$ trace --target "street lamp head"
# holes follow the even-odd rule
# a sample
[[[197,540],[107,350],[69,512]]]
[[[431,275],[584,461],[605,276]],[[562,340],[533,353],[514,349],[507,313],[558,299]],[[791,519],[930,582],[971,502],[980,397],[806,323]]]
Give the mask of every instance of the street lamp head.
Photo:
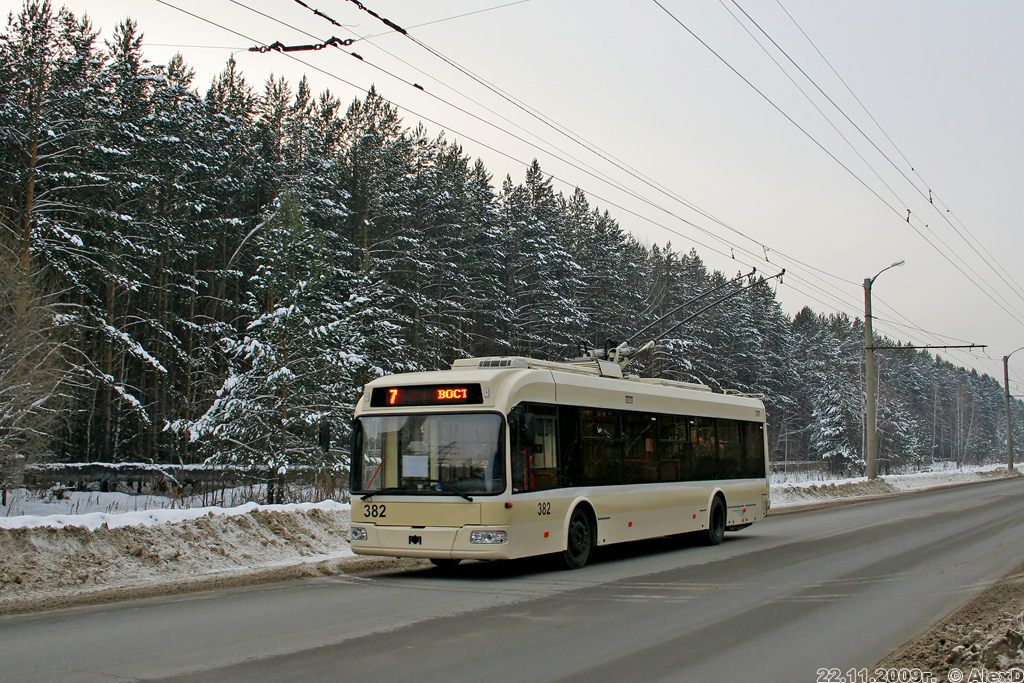
[[[868,278],[865,281],[865,286],[868,287],[884,272],[892,268],[897,267],[904,265],[905,260],[900,260],[895,262],[878,272],[874,277]]]

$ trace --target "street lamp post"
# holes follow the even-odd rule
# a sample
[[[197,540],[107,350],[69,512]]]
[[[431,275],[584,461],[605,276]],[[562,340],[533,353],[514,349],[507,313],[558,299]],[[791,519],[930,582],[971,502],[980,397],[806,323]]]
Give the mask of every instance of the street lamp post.
[[[1014,470],[1013,451],[1013,441],[1011,415],[1011,409],[1009,385],[1008,372],[1008,361],[1011,356],[1018,351],[1024,349],[1024,347],[1021,347],[1003,357],[1005,397],[1006,423],[1007,459],[1007,466],[1010,471]]]
[[[905,261],[901,260],[881,270],[873,278],[865,278],[864,282],[865,304],[865,370],[866,404],[867,460],[867,479],[872,480],[877,477],[878,463],[876,421],[877,389],[873,351],[874,344],[872,318],[871,289],[873,283],[882,273],[891,268],[904,265]]]

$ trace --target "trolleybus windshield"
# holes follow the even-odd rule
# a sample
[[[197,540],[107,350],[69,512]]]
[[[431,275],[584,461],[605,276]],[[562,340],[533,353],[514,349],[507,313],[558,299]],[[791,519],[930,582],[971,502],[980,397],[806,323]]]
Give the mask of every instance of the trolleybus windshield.
[[[505,488],[502,416],[492,413],[458,413],[373,416],[360,417],[355,424],[352,485],[354,492],[385,492],[452,495],[481,495],[501,493]]]

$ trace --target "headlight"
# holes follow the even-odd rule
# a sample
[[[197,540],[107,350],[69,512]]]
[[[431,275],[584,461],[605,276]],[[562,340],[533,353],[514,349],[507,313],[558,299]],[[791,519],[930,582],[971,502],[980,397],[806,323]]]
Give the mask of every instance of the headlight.
[[[350,529],[350,541],[367,541],[367,529],[358,527],[354,527]]]
[[[502,544],[507,542],[507,533],[504,531],[495,531],[477,530],[471,532],[470,541],[471,544]]]

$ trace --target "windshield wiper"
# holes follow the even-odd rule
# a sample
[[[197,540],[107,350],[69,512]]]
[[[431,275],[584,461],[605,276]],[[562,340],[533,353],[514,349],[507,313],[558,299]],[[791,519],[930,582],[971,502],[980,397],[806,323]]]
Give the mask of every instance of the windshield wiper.
[[[388,488],[384,488],[364,494],[360,497],[362,501],[368,500],[374,496],[379,494],[396,493],[408,493],[408,490],[400,487],[392,487]]]
[[[462,497],[468,501],[473,502],[473,498],[471,496],[455,487],[455,486],[449,483],[445,485],[454,493]]]
[[[409,494],[415,494],[420,492],[400,487],[389,487],[366,493],[361,496],[360,500],[365,501],[379,494],[390,494],[394,493]],[[469,495],[447,482],[441,482],[433,479],[430,483],[434,483],[446,487],[445,489],[437,489],[438,492],[444,492],[449,491],[464,498],[468,501],[473,502],[473,498]]]
[[[434,489],[440,492],[445,492],[446,490],[462,497],[468,501],[473,502],[473,498],[469,495],[459,489],[449,482],[443,482],[439,480],[429,480],[427,484],[435,484],[439,487],[447,487]]]

